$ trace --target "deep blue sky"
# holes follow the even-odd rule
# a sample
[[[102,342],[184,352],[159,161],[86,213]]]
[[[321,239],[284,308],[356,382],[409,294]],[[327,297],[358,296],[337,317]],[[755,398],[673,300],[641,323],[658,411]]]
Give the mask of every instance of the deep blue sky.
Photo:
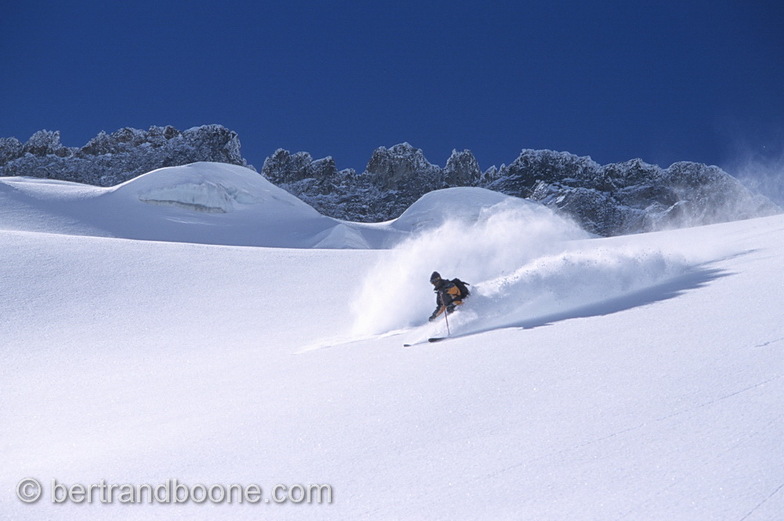
[[[212,2],[203,0],[102,2],[8,2],[0,17],[0,137],[14,136],[24,141],[38,129],[61,130],[64,145],[79,147],[101,130],[171,124],[180,129],[217,122],[239,132],[245,157],[258,168],[276,148],[310,152],[315,158],[333,155],[339,168],[363,170],[374,148],[406,141],[423,150],[429,161],[443,166],[452,149],[472,149],[483,168],[513,161],[524,147],[564,150],[605,163],[638,158],[665,166],[680,159],[727,165],[743,152],[781,154],[784,141],[784,9],[780,0],[636,1],[351,1]]]

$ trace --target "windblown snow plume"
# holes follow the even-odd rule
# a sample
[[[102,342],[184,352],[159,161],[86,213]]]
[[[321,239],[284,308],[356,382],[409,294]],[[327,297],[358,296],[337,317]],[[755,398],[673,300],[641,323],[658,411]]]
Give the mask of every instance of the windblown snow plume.
[[[621,297],[636,294],[635,306],[658,298],[656,293],[643,291],[684,274],[690,269],[684,257],[656,250],[626,247],[610,248],[598,246],[592,248],[589,240],[578,245],[565,246],[564,251],[539,257],[523,265],[514,272],[484,281],[479,286],[478,298],[473,301],[471,309],[481,320],[478,325],[483,329],[514,326],[531,327],[544,324],[551,320],[606,313],[612,307],[607,304]]]
[[[779,206],[784,206],[784,151],[776,157],[766,158],[749,155],[746,159],[738,161],[738,165],[735,167],[739,179],[746,187],[767,197]]]
[[[499,203],[481,208],[472,220],[467,213],[457,219],[448,219],[438,226],[422,231],[389,252],[388,256],[368,274],[355,303],[355,335],[378,334],[424,324],[437,303],[428,278],[432,271],[439,271],[444,278],[459,278],[470,283],[472,294],[466,305],[450,318],[453,333],[463,333],[486,328],[525,325],[526,321],[592,305],[648,287],[683,273],[689,268],[687,262],[675,255],[621,246],[608,249],[606,241],[590,240],[589,235],[574,224],[556,215],[544,206],[511,197]]]

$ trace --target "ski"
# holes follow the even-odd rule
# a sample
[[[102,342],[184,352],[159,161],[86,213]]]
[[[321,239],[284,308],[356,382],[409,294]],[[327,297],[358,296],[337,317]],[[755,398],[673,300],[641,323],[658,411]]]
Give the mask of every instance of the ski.
[[[451,337],[431,337],[427,339],[427,342],[432,343],[438,342],[441,341],[446,340]],[[404,342],[403,347],[410,347],[424,343],[424,341],[420,341],[420,342],[409,343],[405,343]]]

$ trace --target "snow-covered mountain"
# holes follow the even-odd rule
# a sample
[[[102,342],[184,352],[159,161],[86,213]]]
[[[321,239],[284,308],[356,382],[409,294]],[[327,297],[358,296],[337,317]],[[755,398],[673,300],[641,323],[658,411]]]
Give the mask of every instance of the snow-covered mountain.
[[[404,143],[375,149],[363,173],[350,169],[339,170],[331,157],[315,160],[306,152],[291,153],[280,148],[267,158],[261,171],[266,178],[314,207],[320,213],[341,220],[360,222],[381,222],[396,218],[424,194],[439,188],[477,186],[536,201],[576,220],[586,231],[607,236],[761,216],[777,212],[780,208],[762,196],[751,193],[734,178],[717,167],[683,161],[665,169],[636,160],[601,166],[587,157],[546,150],[524,150],[511,164],[482,171],[471,151],[454,151],[443,168],[430,163],[421,150]],[[155,169],[198,162],[218,162],[246,166],[237,134],[219,125],[206,125],[181,132],[172,127],[152,127],[147,131],[125,128],[109,134],[101,133],[81,148],[62,146],[59,132],[39,131],[24,144],[15,138],[0,139],[0,176],[27,176],[72,181],[102,186],[113,186]]]
[[[7,519],[299,519],[420,520],[493,519],[777,520],[784,511],[781,410],[784,403],[784,293],[779,282],[784,246],[784,215],[630,236],[597,239],[544,206],[479,188],[456,188],[427,194],[396,220],[371,226],[328,219],[244,167],[203,164],[155,171],[111,189],[13,177],[0,180],[0,347],[4,363],[0,365],[0,517]],[[158,485],[174,479],[190,488],[258,484],[268,501],[276,484],[330,484],[332,504],[227,503],[143,504],[102,504],[99,492],[90,502],[53,504],[54,486]],[[446,334],[445,321],[426,322],[435,302],[427,279],[433,270],[471,282],[472,296],[448,321],[453,339],[429,345],[424,339]],[[34,490],[26,477],[41,483],[43,498],[29,505],[18,499]],[[315,249],[328,236],[332,246],[367,243],[360,249]]]

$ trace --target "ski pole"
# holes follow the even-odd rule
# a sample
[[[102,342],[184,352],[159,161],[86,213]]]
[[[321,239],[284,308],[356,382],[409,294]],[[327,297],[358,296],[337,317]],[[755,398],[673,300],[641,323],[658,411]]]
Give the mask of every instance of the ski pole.
[[[448,310],[446,304],[445,306],[444,297],[440,292],[439,296],[440,294],[441,303],[444,308],[444,315],[446,324],[447,332],[447,336],[451,336],[448,320]]]

